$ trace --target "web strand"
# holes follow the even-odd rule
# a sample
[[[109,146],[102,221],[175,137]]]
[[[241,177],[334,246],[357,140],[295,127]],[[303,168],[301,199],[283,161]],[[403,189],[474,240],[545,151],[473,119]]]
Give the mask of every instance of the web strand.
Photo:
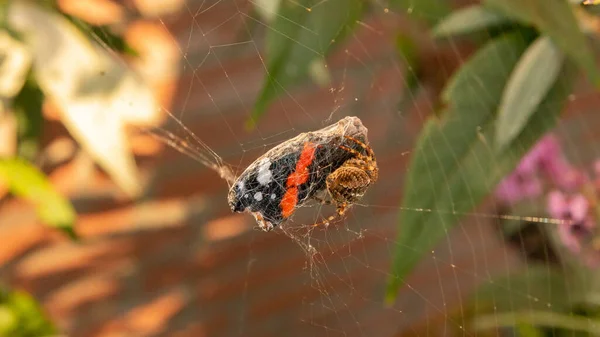
[[[491,228],[493,223],[508,221],[538,224],[552,229],[571,224],[566,220],[545,216],[543,212],[528,215],[500,214],[487,207],[480,211],[462,212],[451,209],[410,208],[402,207],[400,198],[390,190],[403,191],[408,157],[420,151],[436,151],[435,148],[412,148],[415,142],[412,121],[419,125],[435,112],[435,105],[430,101],[410,106],[410,111],[398,111],[398,98],[408,75],[417,75],[413,69],[405,69],[395,53],[377,51],[371,39],[391,40],[398,31],[381,24],[391,17],[398,20],[406,14],[394,12],[377,1],[373,2],[374,16],[361,19],[327,66],[333,79],[329,87],[319,88],[311,84],[301,88],[281,86],[282,93],[272,104],[274,111],[262,116],[257,129],[252,132],[239,131],[238,125],[245,121],[253,107],[246,86],[258,86],[251,95],[257,95],[260,87],[252,76],[258,71],[263,78],[269,76],[264,41],[249,25],[256,24],[264,31],[279,33],[272,23],[233,3],[229,12],[220,13],[226,1],[186,3],[183,16],[190,18],[189,26],[172,39],[178,43],[183,70],[191,77],[189,85],[180,89],[178,108],[172,112],[163,107],[171,124],[141,131],[147,133],[214,172],[231,187],[245,166],[273,147],[301,132],[312,131],[348,115],[359,115],[364,120],[384,177],[367,191],[364,201],[355,205],[347,215],[326,227],[309,226],[331,213],[333,207],[315,203],[304,203],[292,218],[272,233],[239,234],[251,252],[246,261],[243,296],[239,299],[241,310],[235,318],[237,335],[241,336],[258,328],[251,315],[253,305],[277,301],[286,296],[295,297],[303,310],[293,313],[294,321],[284,322],[304,335],[349,336],[372,336],[383,323],[378,317],[394,322],[395,327],[384,332],[406,331],[421,334],[410,322],[424,319],[428,336],[437,327],[445,335],[457,330],[470,337],[463,315],[469,311],[466,294],[474,289],[473,284],[494,284],[515,298],[536,303],[544,300],[537,297],[534,288],[527,290],[494,283],[498,274],[510,277],[516,255],[513,249],[499,246]],[[462,219],[456,229],[449,231],[439,245],[423,258],[421,267],[430,273],[419,272],[403,281],[402,290],[394,306],[384,307],[382,303],[385,280],[391,277],[390,259],[398,248],[397,235],[403,228],[396,219],[404,212],[450,214]],[[233,141],[222,145],[192,131],[192,120],[214,115]],[[277,268],[283,270],[290,265],[297,266],[279,278],[262,281],[266,298],[254,298],[252,278],[257,274],[272,272]],[[253,58],[259,69],[236,70],[230,59],[237,52],[240,47]],[[311,109],[313,93],[330,92],[326,113]],[[312,48],[291,36],[286,37],[313,56],[325,57],[323,51]],[[234,42],[226,31],[235,22],[245,36]],[[491,95],[483,82],[473,89],[483,102]],[[221,151],[238,158],[241,165],[233,166],[223,160]],[[190,107],[197,95],[207,99],[203,110]],[[302,23],[285,18],[308,34],[320,34]],[[202,75],[207,68],[219,74],[219,80],[209,79]],[[220,97],[210,90],[219,85],[229,94]],[[534,263],[526,260],[518,262],[526,270],[533,270]],[[289,293],[279,289],[280,283],[295,288]],[[445,73],[442,63],[429,65]],[[432,316],[443,317],[443,326],[436,323]],[[432,192],[437,197],[450,184]],[[279,236],[293,245],[277,244]],[[304,263],[295,264],[298,250]],[[170,30],[170,23],[160,20],[165,30]],[[206,49],[196,51],[196,44],[206,44]],[[459,42],[449,41],[450,49],[454,50]],[[411,92],[409,99],[413,101],[421,98]],[[321,0],[311,7],[321,6],[329,0]],[[272,249],[269,254],[259,255],[262,249]],[[423,97],[433,90],[425,85]],[[291,304],[280,311],[293,311]],[[455,56],[467,61],[456,49]],[[251,5],[260,6],[258,1],[249,1]],[[566,136],[566,142],[579,142]],[[414,254],[410,247],[401,247]],[[551,308],[552,303],[540,303]],[[582,123],[582,128],[592,128]]]

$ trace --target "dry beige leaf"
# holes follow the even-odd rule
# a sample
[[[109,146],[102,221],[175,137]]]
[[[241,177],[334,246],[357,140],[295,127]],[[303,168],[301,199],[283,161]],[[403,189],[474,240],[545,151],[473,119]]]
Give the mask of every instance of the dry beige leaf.
[[[32,61],[29,52],[22,43],[16,40],[5,31],[0,31],[0,157],[10,157],[15,155],[17,147],[17,124],[16,119],[12,112],[12,100],[21,90],[25,82]]]
[[[13,114],[9,111],[5,110],[5,104],[0,102],[0,158],[7,157],[12,157],[16,154],[17,150],[17,126],[16,119]]]
[[[125,122],[140,125],[154,125],[160,121],[160,109],[147,85],[118,58],[102,48],[84,35],[62,16],[47,11],[34,2],[25,0],[12,2],[7,13],[10,26],[23,35],[25,43],[33,56],[34,72],[38,83],[44,94],[56,104],[61,115],[61,120],[77,140],[107,172],[116,183],[130,196],[137,196],[140,191],[136,166],[124,133]]]
[[[0,96],[4,98],[11,98],[17,95],[20,91],[25,83],[26,77],[31,65],[31,57],[29,52],[23,44],[12,37],[5,31],[0,31]]]

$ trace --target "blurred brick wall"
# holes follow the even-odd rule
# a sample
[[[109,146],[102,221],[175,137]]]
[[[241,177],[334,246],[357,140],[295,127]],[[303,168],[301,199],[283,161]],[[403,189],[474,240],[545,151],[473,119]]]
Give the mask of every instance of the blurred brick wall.
[[[160,22],[138,26],[138,37],[169,33],[180,48],[176,54],[182,57],[178,84],[159,86],[166,106],[172,97],[171,111],[224,159],[241,169],[275,143],[307,130],[319,128],[331,114],[332,122],[346,115],[357,115],[366,126],[381,169],[381,181],[369,190],[362,206],[354,207],[345,221],[305,236],[297,234],[301,242],[314,245],[318,253],[312,258],[293,240],[280,231],[265,233],[257,231],[250,215],[229,213],[226,201],[227,186],[216,174],[188,157],[165,147],[159,154],[145,142],[136,149],[147,193],[136,203],[117,198],[120,191],[82,155],[50,171],[53,182],[71,197],[80,215],[77,228],[85,240],[75,244],[38,224],[30,206],[10,199],[0,204],[0,276],[3,281],[32,292],[63,330],[72,336],[385,336],[411,330],[410,325],[430,322],[440,330],[446,322],[434,318],[446,315],[477,284],[515,264],[514,254],[505,250],[491,232],[490,219],[468,218],[441,246],[424,259],[417,271],[410,277],[395,306],[386,308],[381,301],[396,236],[398,207],[411,149],[423,118],[431,112],[431,97],[436,92],[435,86],[415,100],[410,111],[399,111],[397,104],[403,87],[403,68],[392,49],[396,31],[418,28],[406,24],[401,15],[380,11],[365,19],[348,41],[329,60],[335,91],[307,84],[290,90],[292,96],[276,101],[252,133],[242,128],[265,74],[257,49],[261,47],[260,34],[249,29],[252,20],[245,16],[251,4],[244,1],[217,1],[200,8],[200,1],[188,1],[179,14],[166,17]],[[438,83],[436,75],[446,75],[462,58],[452,44],[444,50],[432,49],[424,43],[432,84]],[[326,214],[315,207],[301,211],[290,226],[314,222],[317,215]],[[597,97],[584,94],[572,103],[575,111],[589,111]],[[58,123],[52,123],[46,138],[48,142],[66,134]],[[172,122],[165,128],[177,130]],[[594,136],[582,132],[579,137]]]

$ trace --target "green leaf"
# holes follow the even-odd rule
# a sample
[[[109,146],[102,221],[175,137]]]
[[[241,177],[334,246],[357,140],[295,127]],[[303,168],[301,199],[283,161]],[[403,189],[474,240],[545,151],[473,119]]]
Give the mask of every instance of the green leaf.
[[[476,330],[496,329],[510,327],[515,327],[521,324],[527,324],[533,326],[564,329],[570,332],[584,332],[592,336],[596,336],[600,335],[600,324],[598,321],[585,317],[548,311],[542,311],[525,310],[517,312],[496,313],[475,318],[473,325]]]
[[[418,84],[420,72],[421,72],[419,61],[419,53],[417,44],[413,37],[402,32],[398,34],[396,41],[396,50],[402,63],[406,69],[405,81],[408,88],[412,89]]]
[[[592,83],[597,86],[600,86],[600,74],[596,66],[594,56],[585,36],[580,29],[571,7],[565,0],[485,0],[489,5],[501,11],[505,14],[527,24],[532,24],[543,33],[551,37],[558,47],[580,67],[584,70]]]
[[[435,38],[446,38],[459,35],[464,35],[478,31],[506,24],[511,22],[510,18],[490,9],[480,5],[474,5],[455,11],[445,18],[434,27],[432,33]]]
[[[13,331],[17,329],[18,325],[18,318],[16,314],[8,307],[4,305],[0,305],[0,336],[10,336]]]
[[[363,0],[335,0],[325,1],[311,0],[291,1],[287,0],[281,2],[278,7],[278,14],[268,28],[266,39],[267,78],[256,102],[247,126],[252,127],[267,108],[273,99],[283,92],[285,88],[307,77],[313,63],[324,59],[333,46],[341,41],[352,29],[358,21],[363,10]]]
[[[544,310],[550,308],[554,310],[568,310],[570,306],[571,293],[563,272],[556,270],[545,264],[531,264],[517,272],[495,278],[481,285],[469,299],[469,306],[475,308],[478,313],[502,311],[516,311],[525,309],[532,310]]]
[[[562,51],[558,49],[550,38],[546,36],[541,36],[531,45],[520,60],[511,75],[505,88],[498,112],[498,119],[496,123],[496,150],[503,150],[525,128],[528,121],[556,80],[564,61],[564,57]]]
[[[389,3],[391,8],[398,11],[402,11],[407,13],[412,17],[432,25],[436,24],[440,20],[451,12],[451,8],[448,1],[444,0],[390,0]]]
[[[73,238],[75,238],[75,233],[73,227],[75,221],[76,215],[72,205],[57,192],[43,174],[36,167],[21,159],[16,158],[14,159],[0,159],[0,180],[7,184],[12,194],[26,199],[36,205],[38,214],[42,221],[51,226],[63,230]]]
[[[49,319],[41,306],[30,294],[20,291],[5,292],[0,305],[6,316],[8,310],[12,315],[12,319],[16,320],[13,325],[7,325],[0,327],[8,330],[7,333],[0,336],[18,336],[27,337],[52,336],[56,334],[57,330]]]
[[[517,336],[524,337],[544,337],[545,335],[543,331],[542,330],[535,327],[530,324],[524,323],[520,323],[515,327],[517,332]]]
[[[129,45],[124,38],[114,33],[113,32],[110,26],[104,25],[98,26],[90,24],[80,19],[64,13],[60,13],[83,33],[87,36],[91,36],[100,40],[102,44],[103,44],[110,49],[129,56],[136,57],[140,56],[139,52]]]
[[[424,209],[433,211],[401,211],[399,222],[399,235],[386,296],[388,302],[393,301],[403,280],[425,253],[430,251],[433,247],[463,215],[471,211],[489,193],[504,176],[514,169],[520,159],[535,142],[555,124],[571,86],[574,70],[566,65],[560,77],[530,120],[529,126],[516,139],[513,145],[499,156],[490,146],[494,141],[494,125],[495,115],[503,90],[512,70],[527,47],[520,34],[509,34],[491,41],[482,48],[454,75],[442,96],[448,107],[440,120],[433,117],[427,121],[420,135],[408,174],[402,210]]]
[[[399,60],[404,66],[404,75],[405,89],[399,103],[399,111],[404,111],[418,94],[419,87],[421,79],[420,77],[422,72],[421,65],[419,62],[419,53],[417,44],[413,37],[401,31],[396,38],[396,50],[399,56]]]
[[[18,150],[17,152],[19,156],[29,160],[33,160],[38,152],[39,140],[41,136],[43,124],[42,108],[44,97],[41,90],[33,80],[29,80],[25,84],[22,89],[13,101],[13,106],[18,125]]]
[[[255,0],[253,2],[254,6],[254,10],[259,14],[264,21],[270,23],[276,18],[277,14],[277,10],[282,0]]]
[[[326,64],[324,60],[319,58],[314,60],[309,67],[309,75],[313,82],[322,87],[325,87],[331,84],[331,75],[328,70]]]
[[[139,52],[126,42],[124,38],[116,34],[111,31],[110,27],[106,26],[91,26],[84,28],[84,32],[91,34],[99,38],[105,45],[111,49],[129,56],[136,57],[140,56]],[[85,29],[90,29],[86,31]]]

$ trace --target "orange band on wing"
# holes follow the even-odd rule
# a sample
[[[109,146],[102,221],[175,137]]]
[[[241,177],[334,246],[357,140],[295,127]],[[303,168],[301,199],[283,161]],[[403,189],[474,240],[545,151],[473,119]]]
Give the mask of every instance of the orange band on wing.
[[[316,148],[314,144],[308,141],[305,145],[296,164],[295,171],[288,176],[286,184],[286,191],[281,201],[280,205],[282,210],[282,214],[284,218],[287,218],[293,214],[298,201],[298,186],[308,181],[309,173],[309,165],[313,162]]]
[[[287,189],[282,199],[280,204],[282,212],[283,218],[287,218],[292,215],[295,209],[298,199],[298,187],[292,187]]]

